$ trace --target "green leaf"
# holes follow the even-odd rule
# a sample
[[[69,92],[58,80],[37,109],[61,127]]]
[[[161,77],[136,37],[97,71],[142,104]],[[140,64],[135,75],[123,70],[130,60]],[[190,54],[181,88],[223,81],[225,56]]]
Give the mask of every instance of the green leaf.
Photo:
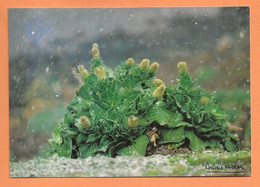
[[[86,142],[87,138],[87,136],[86,136],[82,133],[80,133],[76,138],[76,140],[77,144],[81,144],[82,142]]]
[[[140,111],[147,111],[154,106],[154,104],[155,98],[150,95],[152,94],[148,93],[143,93],[145,94],[140,94],[139,97],[139,99],[137,103],[137,110]]]
[[[183,142],[173,143],[172,142],[169,146],[170,149],[178,148],[179,147],[185,143],[185,141],[181,141]]]
[[[91,73],[93,73],[95,68],[99,66],[103,66],[103,63],[102,58],[92,58],[91,61]]]
[[[93,156],[96,152],[98,148],[97,144],[95,143],[91,144],[80,144],[79,149],[79,153],[78,153],[81,158],[86,158],[90,156]]]
[[[185,94],[183,93],[175,93],[174,96],[176,103],[176,105],[183,111],[181,112],[185,112],[189,110],[189,103],[191,102],[191,98]]]
[[[89,134],[86,139],[86,143],[89,143],[96,142],[96,140],[97,140],[102,136],[98,134]]]
[[[103,108],[98,105],[99,104],[94,103],[93,102],[89,108],[89,112],[92,118],[96,118],[105,117],[107,116],[107,111]]]
[[[70,113],[72,112],[68,111],[67,112],[64,117],[64,123],[66,124],[70,124],[68,125],[73,124],[75,123],[75,117]]]
[[[110,140],[109,140],[107,135],[105,135],[101,138],[98,149],[96,150],[99,152],[106,152],[108,147],[110,143]]]
[[[139,137],[135,140],[135,143],[127,147],[125,147],[121,149],[118,151],[117,152],[118,155],[131,156],[145,156],[146,152],[146,148],[149,142],[149,140],[147,136],[145,135],[143,135]]]
[[[184,73],[180,73],[179,79],[178,81],[178,85],[186,90],[192,89],[190,88],[193,86],[193,82],[191,76],[188,72],[182,72]]]
[[[164,128],[160,128],[158,131],[159,138],[159,142],[160,144],[169,143],[177,143],[181,142],[185,140],[184,129],[184,127],[179,127],[177,128],[170,128],[168,129]]]
[[[151,123],[154,121],[155,121],[161,125],[168,125],[168,127],[175,127],[186,126],[190,126],[190,124],[186,122],[183,121],[183,115],[177,111],[174,114],[172,111],[168,110],[165,109],[165,105],[163,103],[159,102],[157,102],[154,107],[150,110],[148,112],[145,118],[146,122],[147,123]],[[144,120],[143,122],[145,122]]]
[[[83,109],[87,109],[88,107],[84,101],[83,103],[83,99],[79,97],[75,97],[71,103],[70,104],[68,108],[67,106],[67,110],[71,110],[69,109],[71,108],[76,111]]]
[[[80,110],[78,110],[76,117],[77,118],[81,118],[79,117],[84,116],[88,117],[90,115],[88,110],[82,109]]]
[[[196,135],[193,130],[186,130],[185,133],[185,135],[189,140],[190,141],[189,148],[193,150],[200,150],[205,148],[210,145],[208,141],[207,140],[203,140]]]
[[[150,109],[146,115],[146,119],[150,121],[150,123],[154,121],[158,122],[160,125],[164,125],[169,124],[172,119],[173,121],[173,116],[170,114],[173,114],[169,111],[166,111],[163,106],[163,103],[159,101],[156,103],[155,103],[154,107],[151,109]]]
[[[238,149],[237,144],[238,138],[237,138],[229,132],[230,133],[228,133],[226,138],[224,138],[224,145],[227,150],[231,152],[237,151]]]
[[[50,141],[55,143],[59,145],[62,143],[62,139],[60,130],[59,130],[57,126],[56,128],[54,128],[52,135],[52,139]]]
[[[227,116],[224,111],[220,108],[219,107],[215,107],[211,109],[211,114],[217,119],[225,119]]]
[[[72,139],[68,137],[63,137],[63,141],[62,144],[55,145],[56,152],[57,152],[59,156],[64,157],[71,157],[72,149]]]

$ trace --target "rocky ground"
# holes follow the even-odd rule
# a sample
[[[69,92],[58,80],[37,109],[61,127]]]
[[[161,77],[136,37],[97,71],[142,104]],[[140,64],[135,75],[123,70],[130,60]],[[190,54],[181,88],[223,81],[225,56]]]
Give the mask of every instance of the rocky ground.
[[[26,177],[137,177],[160,176],[251,176],[251,153],[249,149],[245,149],[240,151],[232,153],[218,150],[209,150],[201,152],[182,151],[178,151],[174,154],[168,155],[162,155],[160,154],[143,157],[131,157],[119,156],[115,158],[101,156],[91,157],[84,159],[74,159],[62,158],[54,156],[49,158],[36,157],[32,160],[21,162],[10,162],[10,177],[19,177],[17,178]]]

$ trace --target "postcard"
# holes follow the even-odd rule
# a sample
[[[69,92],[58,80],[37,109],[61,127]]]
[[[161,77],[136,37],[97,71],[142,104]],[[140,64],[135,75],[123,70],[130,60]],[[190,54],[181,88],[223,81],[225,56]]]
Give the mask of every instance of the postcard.
[[[194,176],[198,177],[213,176],[251,176],[251,149],[250,56],[250,7],[236,6],[232,7],[144,7],[104,8],[8,8],[9,58],[9,111],[10,145],[10,178],[81,177],[183,177]]]

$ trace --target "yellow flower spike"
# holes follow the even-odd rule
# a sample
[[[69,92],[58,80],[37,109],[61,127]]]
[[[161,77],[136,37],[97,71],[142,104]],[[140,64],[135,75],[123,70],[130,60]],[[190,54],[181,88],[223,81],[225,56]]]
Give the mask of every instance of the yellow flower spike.
[[[208,104],[209,98],[204,96],[201,98],[201,104],[203,105],[207,105]]]
[[[161,86],[157,87],[153,93],[153,97],[157,98],[157,99],[161,97],[162,97],[162,96],[164,93],[166,89],[166,86],[164,85],[159,85]]]
[[[106,79],[106,74],[104,66],[99,66],[94,69],[94,73],[97,77],[99,80],[104,79]]]
[[[132,65],[130,66],[134,65],[135,62],[133,58],[128,58],[126,61],[127,66],[128,65]]]
[[[148,60],[150,59],[143,59],[140,64],[139,66],[140,68],[145,70],[149,68],[150,61]]]
[[[165,83],[160,79],[155,79],[154,78],[153,83],[156,87],[159,87],[161,85],[165,85]]]
[[[186,73],[187,71],[187,66],[186,62],[179,62],[177,66],[178,66],[179,72],[180,73]]]
[[[78,65],[77,67],[79,71],[81,71],[85,69],[83,65]]]
[[[80,125],[85,128],[89,128],[91,125],[89,118],[85,116],[81,116],[79,120]]]
[[[154,62],[150,67],[150,72],[154,73],[158,70],[159,66],[159,63],[158,62]]]
[[[100,58],[100,54],[98,46],[98,44],[94,43],[92,47],[92,52],[93,58]]]
[[[79,65],[78,68],[79,71],[81,76],[84,78],[88,77],[89,75],[88,71],[85,69],[83,65]]]
[[[128,126],[131,128],[135,128],[138,124],[138,117],[136,117],[132,115],[130,117],[129,115],[128,122]]]

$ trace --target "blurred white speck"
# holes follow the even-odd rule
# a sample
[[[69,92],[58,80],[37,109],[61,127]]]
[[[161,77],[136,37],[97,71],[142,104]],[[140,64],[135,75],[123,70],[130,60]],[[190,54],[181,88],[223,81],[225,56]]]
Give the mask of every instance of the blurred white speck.
[[[60,95],[58,94],[56,94],[57,99]]]
[[[197,25],[199,23],[195,22],[194,24]]]
[[[45,72],[49,72],[49,67],[46,67]]]
[[[134,17],[131,13],[130,17]]]
[[[31,34],[34,35],[35,33],[33,30]]]
[[[244,37],[244,33],[242,32],[241,31],[239,35],[241,39],[242,38]]]
[[[103,28],[101,28],[100,31],[101,33],[103,30]]]

